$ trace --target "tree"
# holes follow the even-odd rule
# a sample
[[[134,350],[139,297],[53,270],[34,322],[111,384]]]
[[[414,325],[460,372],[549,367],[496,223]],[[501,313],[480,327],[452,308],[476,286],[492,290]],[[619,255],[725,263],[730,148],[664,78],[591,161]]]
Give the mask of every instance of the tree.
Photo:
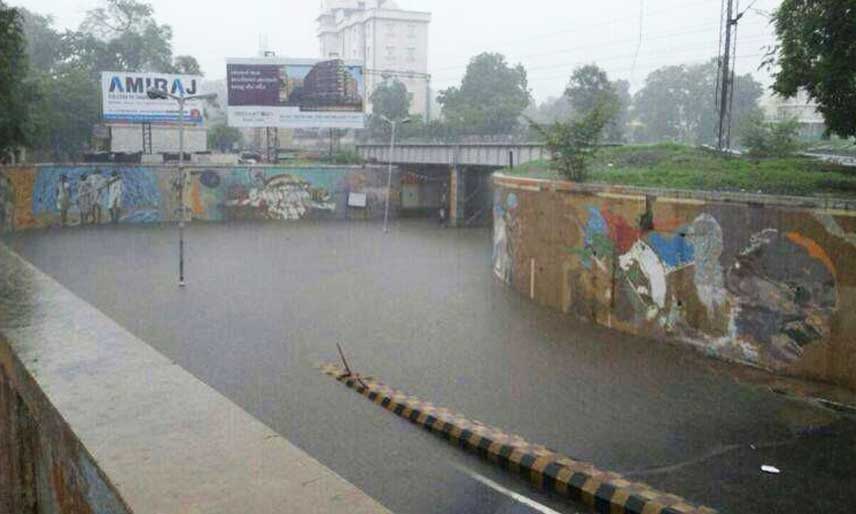
[[[173,73],[182,74],[204,76],[200,65],[195,57],[187,55],[180,55],[175,57],[172,69]]]
[[[504,56],[497,53],[483,53],[471,59],[460,87],[451,87],[440,92],[438,98],[445,121],[456,131],[463,134],[484,135],[510,135],[518,125],[522,113],[530,103],[530,93],[528,89],[527,73],[522,65],[509,66]]]
[[[740,130],[740,140],[747,149],[750,156],[763,158],[774,157],[787,157],[799,150],[799,122],[795,119],[791,119],[780,122],[768,122],[760,111],[748,116]]]
[[[624,140],[624,129],[628,120],[628,111],[631,101],[629,90],[629,82],[624,80],[613,82],[609,80],[607,73],[595,64],[591,64],[577,68],[573,73],[565,91],[565,95],[574,111],[583,115],[604,104],[612,105],[611,109],[615,114],[613,118],[608,120],[605,130],[605,139],[611,142],[620,142]]]
[[[774,14],[773,21],[779,44],[772,50],[769,65],[778,65],[778,72],[774,73],[773,89],[782,96],[793,97],[802,89],[806,91],[810,99],[816,102],[829,130],[843,137],[856,136],[856,41],[856,3],[852,0],[784,0]]]
[[[593,63],[575,69],[571,76],[570,81],[565,91],[565,95],[569,98],[572,107],[577,113],[586,114],[604,103],[618,102],[614,86],[609,80],[606,72]]]
[[[90,47],[86,49],[99,61],[95,71],[108,70],[170,72],[174,70],[172,58],[172,28],[168,25],[160,25],[154,18],[154,9],[150,4],[133,0],[103,0],[103,6],[88,11],[79,31],[86,36],[81,42]]]
[[[671,141],[689,144],[713,144],[717,136],[718,111],[715,100],[717,73],[717,63],[714,59],[703,64],[666,66],[651,72],[646,79],[645,84],[636,95],[633,102],[633,115],[643,126],[641,139],[648,142]],[[749,74],[736,77],[732,117],[732,127],[740,127],[743,119],[758,108],[758,101],[763,93],[762,86]]]
[[[25,144],[28,140],[27,133],[29,118],[29,104],[33,99],[31,93],[32,89],[27,85],[26,80],[28,70],[26,48],[21,17],[17,9],[7,7],[4,3],[0,1],[0,159],[17,147]]]
[[[629,81],[623,79],[612,82],[613,90],[615,91],[617,104],[615,117],[609,121],[605,129],[605,137],[606,141],[614,143],[622,143],[626,141],[626,129],[630,120],[630,108],[632,104],[632,96],[630,92],[630,85]]]
[[[532,102],[525,112],[526,118],[534,121],[540,124],[550,124],[556,121],[566,120],[572,117],[573,110],[567,96],[563,95],[559,97],[549,97],[544,101],[539,104]]]
[[[389,138],[391,129],[389,125],[381,116],[394,121],[402,120],[410,116],[411,95],[404,84],[398,80],[387,80],[380,84],[372,94],[370,98],[373,112],[369,120],[369,127],[372,137],[379,138]]]
[[[87,148],[91,140],[93,128],[100,120],[100,91],[97,84],[93,82],[90,71],[74,66],[62,66],[56,72],[50,73],[43,72],[35,75],[33,80],[40,97],[32,106],[33,146],[36,151],[56,162],[67,160],[76,160]]]
[[[34,72],[47,72],[53,70],[58,62],[62,61],[65,53],[63,42],[63,36],[53,28],[54,17],[40,15],[21,8],[22,27],[26,42],[28,61],[30,70]]]
[[[226,152],[233,151],[237,145],[241,144],[242,138],[241,131],[236,128],[228,126],[224,124],[218,124],[210,127],[207,134],[209,147],[217,149],[222,152]]]
[[[617,104],[608,97],[604,96],[582,116],[565,122],[558,121],[547,127],[532,122],[533,129],[540,133],[543,137],[546,147],[550,153],[552,162],[567,179],[575,181],[584,181],[587,177],[587,162],[596,154],[605,126],[616,116]]]
[[[31,145],[37,155],[42,154],[57,160],[76,158],[87,148],[94,125],[100,121],[100,71],[151,71],[165,73],[201,74],[198,62],[191,56],[177,56],[173,61],[172,42],[172,31],[169,26],[157,24],[151,5],[133,0],[105,0],[101,6],[88,12],[79,30],[60,32],[54,29],[52,17],[25,12],[23,28],[27,39],[27,51],[33,63],[28,79],[30,86],[22,89],[39,99],[30,103],[31,133]]]

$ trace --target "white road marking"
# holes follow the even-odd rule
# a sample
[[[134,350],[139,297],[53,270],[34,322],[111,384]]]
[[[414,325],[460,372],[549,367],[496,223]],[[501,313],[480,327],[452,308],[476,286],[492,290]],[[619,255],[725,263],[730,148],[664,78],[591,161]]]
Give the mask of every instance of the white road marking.
[[[457,465],[452,465],[458,470],[466,474],[475,480],[500,493],[543,514],[562,514],[527,497],[510,490],[491,480],[465,467]]]

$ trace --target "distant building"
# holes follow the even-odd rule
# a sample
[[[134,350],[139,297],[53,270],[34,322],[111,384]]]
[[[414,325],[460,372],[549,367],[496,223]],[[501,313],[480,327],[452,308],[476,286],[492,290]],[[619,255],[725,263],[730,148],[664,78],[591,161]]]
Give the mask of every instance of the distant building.
[[[392,0],[359,1],[355,0],[323,0],[322,12],[318,19],[318,34],[322,59],[364,60],[366,69],[366,83],[367,101],[378,85],[386,79],[397,79],[403,83],[411,95],[411,112],[430,119],[430,77],[428,73],[428,32],[432,13],[401,10]],[[367,108],[371,113],[371,102]]]
[[[784,98],[780,96],[773,96],[770,100],[767,109],[768,118],[777,121],[782,121],[790,119],[796,119],[800,126],[800,138],[804,140],[819,140],[824,136],[826,129],[825,121],[822,115],[817,109],[817,105],[810,100],[807,93],[800,91],[797,95],[791,98]]]

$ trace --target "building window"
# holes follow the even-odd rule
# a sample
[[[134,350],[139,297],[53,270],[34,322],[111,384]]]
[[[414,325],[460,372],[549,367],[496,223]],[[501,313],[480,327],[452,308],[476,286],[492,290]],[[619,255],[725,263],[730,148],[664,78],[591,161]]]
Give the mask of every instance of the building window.
[[[412,63],[416,61],[416,49],[412,47],[411,48],[407,48],[407,61]]]
[[[395,55],[395,47],[391,46],[387,46],[389,47],[386,47],[386,59],[390,61],[394,61],[396,56]]]
[[[386,33],[387,37],[394,37],[395,35],[395,24],[393,23],[387,23],[386,26]]]
[[[408,27],[408,37],[412,39],[416,37],[416,25],[414,24],[409,24]]]

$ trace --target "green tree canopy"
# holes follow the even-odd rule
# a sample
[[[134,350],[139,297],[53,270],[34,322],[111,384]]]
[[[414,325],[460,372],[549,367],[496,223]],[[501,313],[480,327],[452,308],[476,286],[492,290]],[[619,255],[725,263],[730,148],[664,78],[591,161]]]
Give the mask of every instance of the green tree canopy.
[[[779,43],[773,51],[770,63],[778,64],[779,71],[774,74],[775,81],[772,89],[786,97],[794,96],[802,89],[816,102],[829,130],[843,137],[856,136],[856,50],[856,2],[852,0],[784,0],[774,14],[773,20]]]
[[[613,113],[612,118],[608,119],[605,126],[605,139],[610,142],[622,142],[624,138],[624,130],[628,120],[628,112],[631,101],[629,90],[629,82],[623,80],[614,82],[610,81],[606,72],[594,63],[577,68],[573,73],[565,92],[573,111],[582,118],[597,107]]]
[[[634,117],[643,125],[638,139],[647,142],[674,141],[689,144],[712,144],[716,141],[718,113],[715,103],[717,72],[717,63],[715,59],[702,64],[666,66],[651,72],[646,79],[645,84],[635,95],[633,105]],[[732,127],[740,127],[745,117],[758,109],[758,101],[763,93],[762,87],[749,73],[735,78]]]
[[[242,137],[241,133],[237,128],[228,126],[221,123],[209,127],[207,134],[209,147],[218,149],[222,152],[226,152],[234,150],[236,146],[242,142]]]
[[[510,66],[503,55],[496,53],[483,53],[471,59],[460,87],[451,87],[440,92],[437,100],[441,103],[444,120],[458,133],[477,135],[503,135],[513,133],[518,126],[521,115],[530,103],[530,95],[526,71],[522,65]]]
[[[387,80],[378,85],[370,98],[372,105],[372,114],[369,120],[369,128],[373,138],[390,137],[390,125],[380,116],[384,116],[390,120],[397,121],[410,117],[411,94],[407,90],[406,86],[400,80]]]
[[[17,9],[9,8],[0,0],[0,159],[17,147],[25,144],[28,139],[29,105],[32,90],[26,82],[28,70],[26,46],[20,13]]]
[[[167,73],[201,74],[198,62],[191,56],[184,55],[173,58],[171,27],[156,23],[153,9],[150,4],[133,0],[104,0],[102,5],[88,12],[79,30],[61,32],[54,29],[53,18],[23,11],[23,30],[26,37],[26,49],[32,63],[28,78],[32,87],[26,90],[38,93],[26,104],[31,120],[31,145],[39,156],[49,157],[53,160],[74,159],[87,149],[94,125],[101,120],[100,89],[100,71],[149,71]]]
[[[609,81],[607,73],[595,64],[590,64],[576,68],[572,74],[564,94],[569,98],[572,109],[584,116],[598,106],[604,103],[611,103],[619,101],[613,84]]]

